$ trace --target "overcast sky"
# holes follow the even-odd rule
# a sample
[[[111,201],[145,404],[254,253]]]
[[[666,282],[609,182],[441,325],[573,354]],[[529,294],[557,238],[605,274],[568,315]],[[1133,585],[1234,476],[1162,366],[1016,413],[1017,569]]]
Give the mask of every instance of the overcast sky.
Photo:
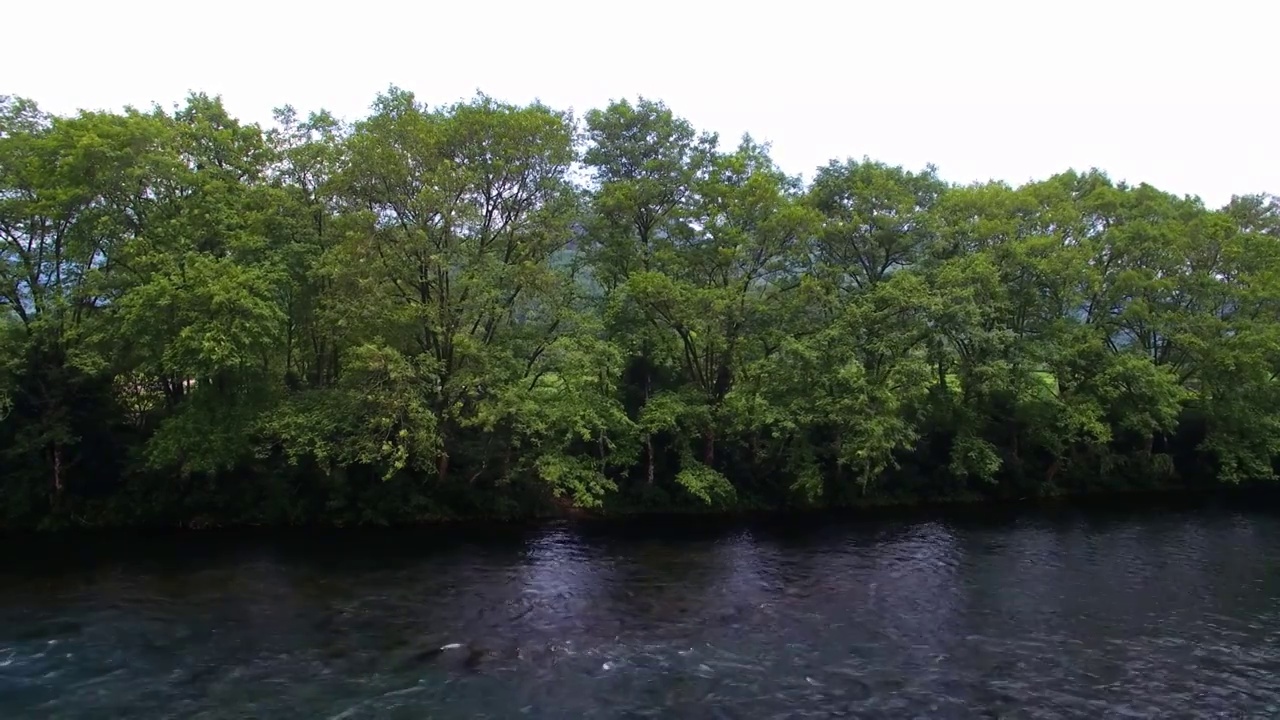
[[[619,97],[660,99],[696,124],[734,142],[744,131],[773,144],[775,158],[786,170],[807,176],[830,159],[864,156],[917,169],[932,161],[945,179],[960,182],[996,178],[1018,183],[1064,170],[1099,167],[1117,179],[1148,183],[1219,206],[1236,193],[1280,192],[1279,2],[1272,0],[936,0],[800,0],[747,2],[555,0],[297,2],[293,0],[187,2],[16,0],[5,6],[0,92],[28,96],[54,112],[174,104],[193,89],[219,95],[242,120],[269,122],[271,108],[288,103],[304,111],[323,107],[351,120],[364,114],[376,93],[395,83],[434,105],[468,97],[478,90],[511,102],[539,98],[553,106],[583,111]]]

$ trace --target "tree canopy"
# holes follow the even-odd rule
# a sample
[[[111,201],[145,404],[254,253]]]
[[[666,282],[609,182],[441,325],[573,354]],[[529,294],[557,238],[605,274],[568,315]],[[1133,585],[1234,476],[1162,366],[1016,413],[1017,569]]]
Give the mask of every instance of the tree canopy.
[[[483,96],[436,108],[392,87],[355,123],[283,106],[267,129],[232,118],[218,98],[194,93],[177,107],[53,116],[28,99],[0,96],[0,528],[82,525],[361,524],[542,513],[558,508],[667,509],[789,507],[981,497],[1017,497],[1274,480],[1280,451],[1280,198],[1242,194],[1220,209],[1088,169],[1021,185],[946,183],[933,167],[907,169],[865,159],[835,159],[806,181],[783,171],[753,137],[725,144],[654,100],[618,101],[582,116]]]

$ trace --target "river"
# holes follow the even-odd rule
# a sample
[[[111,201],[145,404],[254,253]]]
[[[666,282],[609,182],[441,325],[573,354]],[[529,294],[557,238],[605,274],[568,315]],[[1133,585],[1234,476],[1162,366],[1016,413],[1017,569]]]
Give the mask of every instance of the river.
[[[563,524],[490,530],[254,536],[205,535],[11,542],[0,555],[0,718],[23,718],[383,718],[1272,717],[1280,712],[1280,514],[1259,510],[1186,508],[1155,511],[1043,511],[875,521],[848,519],[796,523],[629,523],[609,528]]]

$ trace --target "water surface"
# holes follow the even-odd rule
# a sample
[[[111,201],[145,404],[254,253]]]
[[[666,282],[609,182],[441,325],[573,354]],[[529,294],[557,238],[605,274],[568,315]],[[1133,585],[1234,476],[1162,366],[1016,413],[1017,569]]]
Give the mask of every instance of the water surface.
[[[1204,509],[1132,513],[1041,513],[989,519],[806,522],[804,528],[773,525],[633,525],[605,530],[566,525],[484,531],[237,538],[218,536],[10,545],[0,555],[0,718],[382,718],[1271,717],[1280,710],[1280,514]]]

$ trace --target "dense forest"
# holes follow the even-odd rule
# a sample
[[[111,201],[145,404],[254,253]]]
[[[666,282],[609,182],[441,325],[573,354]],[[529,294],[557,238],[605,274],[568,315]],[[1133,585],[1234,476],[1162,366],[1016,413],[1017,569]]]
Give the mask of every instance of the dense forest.
[[[269,128],[236,121],[217,98],[195,94],[176,107],[52,116],[27,99],[0,97],[0,528],[408,523],[458,517],[509,517],[553,512],[783,508],[1057,495],[1270,480],[1280,453],[1280,200],[1242,194],[1224,208],[1076,170],[1026,185],[945,183],[932,168],[906,169],[869,160],[833,160],[805,182],[780,170],[759,141],[723,144],[655,101],[617,102],[579,117],[541,105],[510,105],[484,96],[438,108],[392,87],[356,122],[282,108]]]

